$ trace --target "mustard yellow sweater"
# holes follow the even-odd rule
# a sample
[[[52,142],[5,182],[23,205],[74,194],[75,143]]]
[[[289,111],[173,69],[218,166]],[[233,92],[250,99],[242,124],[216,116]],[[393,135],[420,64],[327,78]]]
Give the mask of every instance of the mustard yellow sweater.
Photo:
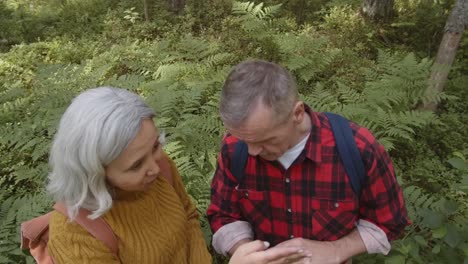
[[[197,211],[186,192],[179,174],[171,160],[171,167],[173,178],[173,186],[160,176],[147,191],[136,193],[122,193],[118,195],[119,199],[114,201],[113,208],[103,216],[119,239],[119,256],[123,263],[173,263],[206,264],[211,263],[211,257],[206,247],[199,224]],[[102,243],[77,224],[68,220],[65,216],[55,211],[52,215],[50,222],[49,240],[48,245],[49,254],[59,263],[118,263],[108,248]]]

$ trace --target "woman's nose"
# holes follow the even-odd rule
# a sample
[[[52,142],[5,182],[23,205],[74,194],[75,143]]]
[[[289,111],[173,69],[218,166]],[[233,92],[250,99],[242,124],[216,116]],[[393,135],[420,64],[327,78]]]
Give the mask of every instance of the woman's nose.
[[[156,160],[152,159],[151,166],[147,172],[147,174],[151,176],[151,175],[155,175],[159,173],[160,171],[160,167]]]

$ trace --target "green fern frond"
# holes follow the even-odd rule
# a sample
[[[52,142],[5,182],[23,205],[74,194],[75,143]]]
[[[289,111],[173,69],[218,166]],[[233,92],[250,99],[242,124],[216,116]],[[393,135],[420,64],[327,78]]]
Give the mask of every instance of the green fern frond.
[[[0,208],[0,254],[3,258],[12,260],[22,256],[23,254],[19,249],[20,240],[19,229],[21,222],[23,222],[31,219],[50,210],[51,200],[42,193],[35,194],[31,194],[24,196],[11,196],[6,199],[2,199],[2,204]]]
[[[223,53],[219,53],[211,55],[207,58],[204,60],[204,64],[208,67],[213,68],[217,66],[221,66],[233,61],[235,57],[234,55],[230,53],[222,52]]]
[[[311,64],[312,64],[312,60],[306,57],[301,56],[297,55],[293,55],[286,61],[284,61],[283,66],[293,71],[303,68]]]
[[[390,151],[394,149],[395,147],[394,141],[395,142],[394,138],[382,136],[375,135],[378,140],[380,144],[382,144],[386,151]],[[377,132],[376,134],[378,134]]]
[[[317,74],[322,71],[333,62],[334,58],[338,55],[340,51],[336,49],[324,49],[327,42],[326,38],[320,37],[315,38],[315,37],[305,34],[299,34],[291,35],[279,34],[273,38],[281,53],[281,64],[286,68],[297,75],[299,79],[308,82],[315,78]]]
[[[283,4],[281,2],[280,4],[269,6],[264,8],[265,19],[266,18],[272,18],[276,16],[280,11],[282,7]]]
[[[255,3],[253,2],[243,2],[233,1],[233,5],[232,10],[233,14],[238,15],[244,15],[250,13],[255,6]]]
[[[339,100],[345,105],[350,104],[357,104],[362,102],[363,100],[363,96],[359,92],[354,89],[352,89],[342,82],[338,81],[336,83],[338,88],[337,91]]]
[[[232,11],[234,15],[248,15],[255,18],[263,20],[264,19],[270,18],[277,14],[281,8],[281,4],[276,5],[267,7],[264,7],[264,4],[262,3],[257,4],[257,5],[253,2],[242,2],[234,1],[233,4]]]
[[[336,96],[332,94],[330,90],[325,89],[321,83],[317,83],[315,87],[306,95],[304,95],[304,101],[312,107],[316,111],[322,112],[326,111],[335,112],[340,112],[335,110],[340,107],[339,103]]]
[[[157,69],[153,75],[153,78],[156,79],[166,80],[171,79],[175,79],[184,73],[187,69],[188,68],[186,64],[182,63],[174,63],[172,64],[160,65]]]

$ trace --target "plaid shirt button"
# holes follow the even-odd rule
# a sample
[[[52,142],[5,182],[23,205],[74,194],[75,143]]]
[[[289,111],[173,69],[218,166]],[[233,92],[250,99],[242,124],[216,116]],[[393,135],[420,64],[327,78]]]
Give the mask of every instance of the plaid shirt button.
[[[294,237],[294,235],[290,235],[290,239],[293,239]]]
[[[285,181],[286,183],[290,183],[290,179],[288,178],[286,178]]]
[[[289,208],[287,209],[288,213],[291,213],[292,212],[291,208]]]
[[[334,203],[334,207],[337,208],[339,207],[339,203],[335,202],[337,203]]]

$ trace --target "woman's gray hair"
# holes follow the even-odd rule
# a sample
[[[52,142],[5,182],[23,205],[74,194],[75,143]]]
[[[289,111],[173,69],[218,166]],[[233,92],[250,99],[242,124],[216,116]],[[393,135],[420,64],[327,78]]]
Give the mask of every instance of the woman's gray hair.
[[[228,76],[224,84],[221,95],[220,110],[221,119],[227,125],[233,127],[239,127],[248,117],[252,109],[256,104],[261,103],[270,108],[275,112],[275,117],[279,123],[284,120],[291,112],[295,103],[298,99],[298,94],[296,84],[291,74],[285,69],[277,64],[261,60],[250,60],[241,63],[234,67]]]
[[[86,208],[92,212],[90,218],[94,219],[101,216],[111,208],[113,201],[111,188],[106,181],[105,172],[105,167],[118,157],[135,137],[139,131],[143,120],[154,117],[155,113],[139,96],[131,92],[121,89],[109,87],[98,87],[83,92],[74,99],[63,115],[53,142],[49,160],[51,168],[47,190],[54,200],[65,203],[68,209],[69,216],[73,220],[76,216],[80,208]]]

